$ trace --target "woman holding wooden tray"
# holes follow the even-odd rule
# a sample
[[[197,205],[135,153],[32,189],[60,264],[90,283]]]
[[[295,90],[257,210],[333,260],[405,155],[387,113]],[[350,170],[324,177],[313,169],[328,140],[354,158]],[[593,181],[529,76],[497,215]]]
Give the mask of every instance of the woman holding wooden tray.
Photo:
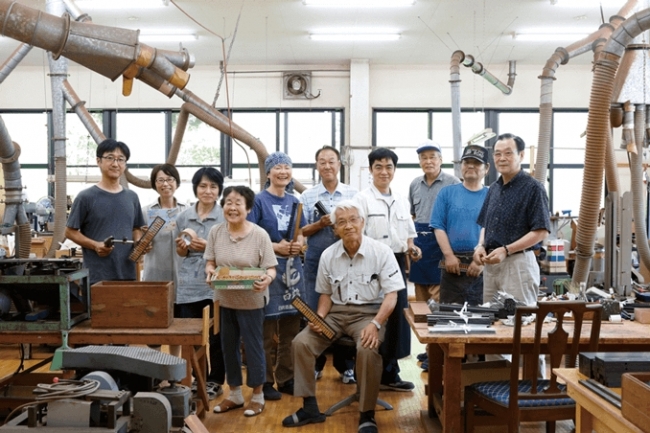
[[[259,268],[267,270],[253,284],[253,289],[239,289],[215,288],[215,299],[220,303],[220,331],[224,357],[227,381],[230,388],[229,396],[214,407],[214,413],[223,413],[233,409],[243,407],[240,339],[243,339],[247,361],[247,386],[253,388],[253,395],[244,412],[245,416],[255,416],[261,413],[265,404],[263,389],[266,372],[266,365],[264,353],[263,330],[265,315],[264,309],[269,300],[269,287],[276,275],[275,267],[278,263],[269,236],[266,231],[246,219],[254,204],[255,194],[251,189],[245,186],[232,186],[226,188],[221,202],[226,222],[214,226],[209,233],[204,257],[206,261],[206,273],[209,284],[213,278],[227,278],[231,268]]]

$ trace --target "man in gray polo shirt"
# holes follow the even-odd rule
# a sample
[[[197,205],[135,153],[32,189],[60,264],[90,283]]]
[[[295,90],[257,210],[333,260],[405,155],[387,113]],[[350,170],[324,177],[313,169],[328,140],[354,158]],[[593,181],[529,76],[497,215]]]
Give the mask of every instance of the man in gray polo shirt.
[[[438,267],[439,262],[442,258],[442,253],[430,225],[432,210],[436,199],[441,189],[446,186],[460,183],[459,178],[441,171],[442,157],[440,145],[432,140],[426,140],[420,144],[417,149],[420,165],[424,173],[413,180],[409,189],[409,200],[411,204],[411,214],[414,219],[417,236],[414,242],[422,251],[422,258],[416,262],[411,261],[409,279],[415,286],[415,296],[417,301],[427,301],[432,297],[436,302],[440,302],[440,281],[441,273]]]

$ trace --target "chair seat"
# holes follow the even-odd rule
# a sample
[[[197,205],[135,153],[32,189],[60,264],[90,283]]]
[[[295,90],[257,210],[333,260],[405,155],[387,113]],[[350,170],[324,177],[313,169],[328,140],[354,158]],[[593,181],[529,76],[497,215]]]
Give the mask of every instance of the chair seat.
[[[506,407],[509,405],[510,385],[510,381],[498,381],[494,382],[483,382],[472,384],[471,387],[476,393],[486,397]],[[523,399],[519,401],[519,407],[567,406],[576,404],[573,399],[566,397],[567,398],[547,399]],[[529,380],[521,380],[518,385],[518,393],[530,393],[532,388],[532,382]],[[542,393],[549,385],[549,380],[538,380],[537,387],[537,392]],[[562,384],[558,384],[558,388],[565,392],[566,386]]]

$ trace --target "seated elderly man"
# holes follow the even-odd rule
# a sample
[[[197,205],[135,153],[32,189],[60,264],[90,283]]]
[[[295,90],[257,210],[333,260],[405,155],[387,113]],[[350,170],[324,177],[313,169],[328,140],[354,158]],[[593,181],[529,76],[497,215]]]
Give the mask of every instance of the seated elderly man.
[[[398,264],[390,247],[364,235],[365,214],[357,202],[346,200],[336,205],[331,215],[335,233],[341,240],[326,249],[322,254],[317,275],[316,290],[320,295],[316,313],[337,333],[335,339],[347,335],[355,340],[357,349],[356,364],[356,373],[360,391],[359,408],[360,412],[359,433],[369,433],[378,432],[374,417],[374,409],[377,401],[382,371],[382,358],[378,351],[385,332],[383,326],[396,305],[397,292],[405,288]],[[320,412],[315,394],[316,380],[313,372],[316,358],[332,343],[321,334],[320,327],[311,323],[294,338],[292,345],[294,365],[294,396],[303,397],[303,407],[282,421],[284,427],[295,427],[307,424],[324,422],[326,416]]]

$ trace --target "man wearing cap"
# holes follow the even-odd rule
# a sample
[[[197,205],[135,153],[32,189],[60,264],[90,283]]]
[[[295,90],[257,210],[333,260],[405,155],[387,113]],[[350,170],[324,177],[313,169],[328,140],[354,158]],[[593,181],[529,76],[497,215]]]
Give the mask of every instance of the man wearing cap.
[[[489,167],[487,149],[476,144],[465,147],[461,160],[462,183],[452,185],[442,188],[433,207],[430,224],[444,257],[440,262],[441,273],[440,294],[440,302],[479,305],[483,303],[483,280],[482,276],[483,264],[473,260],[473,250],[479,239],[481,228],[476,222],[489,188],[481,184]]]
[[[442,158],[440,145],[432,140],[426,140],[420,144],[417,150],[420,165],[424,174],[414,179],[411,184],[409,190],[410,212],[414,220],[417,237],[414,242],[422,251],[423,255],[421,260],[410,264],[409,280],[414,283],[416,301],[427,301],[431,298],[438,302],[440,301],[440,275],[439,262],[442,257],[442,253],[430,226],[431,216],[433,207],[439,193],[443,187],[460,183],[458,178],[441,170]]]
[[[533,250],[540,248],[542,240],[546,238],[550,232],[550,221],[547,194],[542,184],[520,169],[524,155],[525,143],[521,138],[512,134],[503,134],[497,137],[493,155],[496,170],[501,174],[500,178],[491,185],[476,222],[482,227],[480,237],[474,253],[474,260],[485,264],[483,302],[492,301],[494,294],[499,291],[505,291],[527,305],[536,305],[540,278],[539,268]]]

